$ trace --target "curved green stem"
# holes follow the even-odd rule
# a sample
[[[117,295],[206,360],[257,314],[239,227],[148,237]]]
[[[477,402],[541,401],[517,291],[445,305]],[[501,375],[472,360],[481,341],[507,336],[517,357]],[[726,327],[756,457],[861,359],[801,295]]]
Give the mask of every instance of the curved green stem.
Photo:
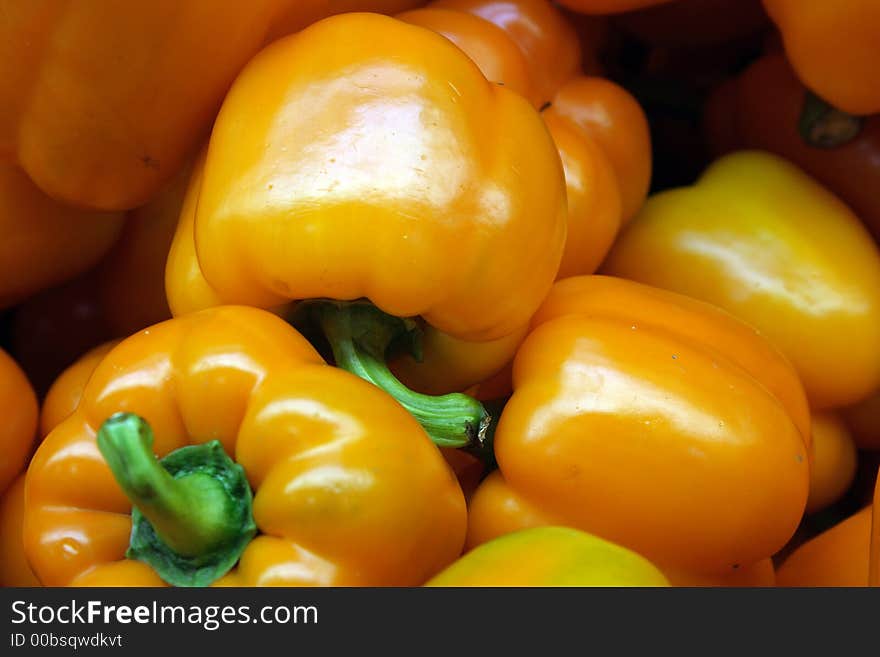
[[[819,148],[833,148],[842,146],[858,136],[863,127],[864,118],[848,114],[830,105],[811,92],[807,90],[798,126],[802,138],[811,146]]]
[[[173,452],[160,462],[152,451],[153,433],[148,423],[135,414],[117,413],[104,422],[97,435],[97,444],[116,480],[133,505],[132,519],[133,527],[128,556],[149,563],[167,582],[181,586],[205,586],[223,575],[235,564],[244,548],[256,532],[252,511],[252,495],[242,468],[231,461],[218,441],[181,448]]]
[[[398,380],[390,370],[385,360],[386,351],[392,343],[402,340],[412,341],[413,327],[407,321],[387,315],[370,304],[357,302],[349,303],[327,301],[315,303],[318,320],[331,347],[337,366],[355,374],[388,392],[417,419],[434,443],[443,447],[453,447],[484,451],[491,418],[481,403],[472,397],[459,393],[443,395],[425,395],[411,390]]]

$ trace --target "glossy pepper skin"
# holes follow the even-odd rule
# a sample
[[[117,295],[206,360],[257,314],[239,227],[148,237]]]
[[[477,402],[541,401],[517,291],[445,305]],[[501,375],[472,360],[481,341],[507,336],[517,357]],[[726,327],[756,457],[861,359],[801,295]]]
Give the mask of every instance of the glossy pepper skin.
[[[806,512],[814,513],[828,507],[842,497],[849,488],[855,478],[858,462],[857,451],[853,436],[839,414],[831,412],[820,412],[812,414],[812,446],[813,454],[810,471],[810,489]]]
[[[636,553],[594,536],[566,527],[542,527],[519,531],[497,538],[470,551],[426,583],[427,587],[546,586],[597,586],[616,587],[635,586],[642,587],[669,586],[666,577],[651,563]]]
[[[691,299],[624,280],[597,276],[559,280],[533,320],[533,329],[518,351],[513,367],[513,392],[495,432],[495,454],[500,469],[484,481],[470,502],[468,546],[476,546],[515,527],[558,524],[579,528],[638,552],[663,568],[718,576],[766,558],[781,548],[794,532],[803,513],[808,491],[809,419],[803,391],[791,365],[752,329],[720,310]]]
[[[39,426],[40,435],[43,439],[57,426],[75,411],[81,399],[87,382],[97,366],[119,341],[113,340],[104,343],[88,351],[62,372],[47,391],[40,409]]]
[[[798,0],[763,0],[765,8],[781,33],[786,52],[801,80],[818,95],[831,104],[851,114],[864,115],[880,112],[880,72],[876,66],[880,57],[880,43],[876,37],[880,28],[880,5],[873,0],[841,0],[834,2],[802,2]]]
[[[425,29],[375,14],[348,14],[327,19],[268,47],[247,66],[227,96],[212,133],[202,176],[194,176],[166,269],[166,291],[174,315],[226,301],[269,308],[300,299],[325,298],[348,300],[366,297],[386,314],[400,317],[421,316],[429,326],[461,341],[490,341],[521,330],[553,281],[564,246],[566,201],[562,170],[554,145],[538,114],[520,96],[486,80],[467,57],[445,39]],[[375,33],[375,39],[351,41],[351,33]]]
[[[87,2],[22,2],[3,0],[0,11],[4,17],[0,31],[0,154],[19,163],[42,190],[53,197],[74,205],[107,210],[123,210],[142,205],[178,171],[206,133],[224,93],[240,69],[261,46],[274,19],[288,6],[288,0],[256,0],[245,9],[238,3],[207,0],[157,0],[120,3]]]
[[[644,201],[650,180],[650,140],[646,118],[635,99],[618,85],[601,78],[584,76],[580,67],[581,51],[575,30],[553,6],[540,0],[437,0],[424,8],[398,15],[399,19],[434,30],[451,40],[470,56],[488,79],[520,93],[539,108],[558,149],[565,173],[568,208],[567,239],[558,277],[592,273],[601,263],[622,223],[632,217]]]
[[[704,119],[704,132],[717,155],[744,148],[768,150],[790,160],[830,189],[850,206],[876,237],[880,235],[880,200],[874,191],[880,183],[880,116],[858,117],[846,116],[832,110],[805,125],[801,123],[811,94],[800,81],[783,55],[778,53],[770,53],[755,61],[740,75],[718,87],[707,102]]]
[[[31,453],[37,430],[38,404],[33,390],[24,373],[15,361],[4,351],[0,349],[0,408],[4,408],[4,417],[0,435],[0,494],[4,491],[24,468]]]
[[[123,560],[129,542],[131,506],[96,445],[95,435],[106,419],[121,410],[139,414],[154,428],[156,454],[162,456],[186,444],[217,439],[244,469],[254,493],[254,514],[260,534],[248,544],[238,566],[216,585],[289,585],[312,584],[360,585],[419,584],[451,562],[460,552],[466,521],[463,495],[446,463],[412,418],[380,390],[346,373],[328,366],[297,332],[273,314],[247,307],[221,307],[164,322],[123,341],[102,360],[88,382],[76,411],[51,432],[35,454],[26,479],[24,546],[29,561],[44,585],[162,584],[147,564]]]
[[[854,403],[880,386],[880,252],[853,212],[834,195],[790,163],[769,153],[744,151],[725,156],[712,164],[693,187],[674,189],[653,196],[616,243],[603,267],[605,272],[692,296],[716,304],[755,326],[786,355],[798,371],[813,409],[820,410]]]
[[[24,505],[24,492],[25,476],[22,472],[0,497],[0,586],[7,587],[40,587],[40,582],[33,573],[25,557],[22,542],[22,532]]]
[[[9,307],[38,291],[50,287],[89,269],[110,249],[122,229],[123,215],[116,213],[106,213],[76,209],[55,201],[47,196],[34,185],[23,171],[12,164],[0,162],[0,228],[4,236],[0,250],[0,307]]]
[[[40,586],[40,582],[33,573],[24,553],[23,538],[25,473],[22,473],[8,488],[0,501],[0,586]],[[39,434],[41,439],[76,410],[88,378],[103,358],[117,342],[111,341],[89,351],[63,372],[49,389],[40,408],[39,425]]]

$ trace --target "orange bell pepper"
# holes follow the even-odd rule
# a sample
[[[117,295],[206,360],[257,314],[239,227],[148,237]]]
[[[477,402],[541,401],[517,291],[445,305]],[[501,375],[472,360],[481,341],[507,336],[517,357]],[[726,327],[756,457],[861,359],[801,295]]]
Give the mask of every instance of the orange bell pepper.
[[[251,307],[221,307],[166,321],[123,341],[107,354],[89,379],[77,409],[45,438],[29,467],[25,487],[24,547],[34,571],[44,585],[158,585],[163,581],[184,585],[417,585],[458,557],[464,539],[466,512],[462,493],[446,463],[415,421],[383,392],[351,375],[326,365],[304,338],[277,316]],[[179,467],[193,467],[198,474],[180,474]]]
[[[452,40],[476,62],[489,80],[507,85],[509,78],[512,89],[527,97],[537,109],[548,103],[563,85],[581,72],[581,48],[575,29],[555,7],[543,0],[435,0],[424,10],[404,14],[398,17],[409,22],[414,22],[439,32]],[[504,70],[492,65],[493,58],[508,60],[515,58],[523,62],[527,78],[522,89],[515,84],[515,78],[494,77]],[[449,15],[448,11],[480,18],[484,24],[468,21],[466,17]],[[518,59],[509,48],[509,42],[521,54]],[[490,29],[485,23],[496,26],[497,30]],[[447,18],[439,19],[444,12]],[[499,30],[507,39],[502,39]]]
[[[470,551],[426,583],[427,587],[469,587],[504,586],[527,587],[531,586],[554,587],[570,586],[639,587],[668,586],[667,578],[654,565],[636,553],[599,538],[573,529],[561,527],[541,527],[518,531],[492,540]]]
[[[95,368],[119,341],[113,340],[92,349],[83,355],[60,375],[48,390],[42,405],[40,415],[40,435],[44,437],[53,429],[76,410],[87,382]],[[449,464],[458,479],[465,497],[469,497],[478,485],[483,473],[483,464],[473,456],[457,449],[442,448],[441,453]]]
[[[874,190],[880,185],[880,116],[862,117],[851,116],[824,105],[808,91],[795,75],[790,65],[782,54],[768,54],[751,64],[742,74],[717,88],[707,101],[704,120],[706,134],[716,153],[720,154],[743,148],[763,149],[778,154],[793,162],[841,197],[876,236],[880,238],[880,200]]]
[[[246,5],[200,0],[154,0],[147,2],[107,3],[88,1],[72,5],[4,0],[0,4],[0,113],[0,153],[17,161],[39,187],[52,197],[76,205],[107,210],[124,210],[143,204],[179,170],[205,133],[228,86],[245,63],[261,46],[273,21],[289,4],[288,0],[256,0]]]
[[[25,475],[23,472],[9,487],[0,501],[0,586],[40,586],[40,582],[33,573],[25,556],[23,542],[24,496]],[[39,432],[41,439],[76,410],[86,383],[97,365],[117,342],[113,341],[100,346],[88,352],[61,374],[49,390],[40,409]]]
[[[485,480],[470,501],[468,543],[469,548],[512,530],[544,524],[562,524],[586,531],[640,553],[664,569],[718,576],[770,557],[792,537],[805,508],[809,484],[810,419],[803,388],[787,360],[749,327],[721,310],[689,298],[620,279],[596,276],[559,280],[535,316],[532,331],[517,352],[513,367],[514,391],[496,428],[494,447],[499,469]]]
[[[5,237],[0,248],[0,308],[6,308],[39,291],[72,277],[92,267],[112,245],[120,233],[123,218],[121,214],[79,210],[54,201],[41,192],[17,166],[0,163],[0,227]]]
[[[669,580],[671,585],[677,587],[759,587],[766,588],[776,586],[776,578],[775,569],[771,558],[766,558],[752,564],[742,565],[723,574],[709,575],[665,569],[664,573]]]
[[[244,70],[228,94],[214,127],[204,164],[193,177],[166,268],[166,287],[172,312],[177,315],[222,302],[272,308],[297,300],[328,299],[333,301],[306,306],[331,340],[336,362],[382,386],[418,416],[439,445],[458,447],[480,439],[488,419],[480,404],[460,394],[432,400],[405,390],[385,366],[385,354],[392,342],[412,341],[419,331],[440,331],[464,343],[498,340],[522,330],[555,278],[565,240],[565,188],[559,156],[539,115],[520,95],[488,82],[462,51],[431,31],[376,14],[346,14],[324,20],[263,50]],[[352,40],[350,34],[372,34],[372,39]],[[473,384],[494,372],[475,372]],[[372,305],[342,303],[367,298]]]
[[[94,370],[103,359],[118,342],[114,340],[102,344],[90,350],[81,356],[78,360],[63,371],[48,390],[40,410],[39,426],[41,437],[45,437],[58,425],[75,411],[80,401],[87,382]]]
[[[869,555],[871,535],[872,509],[870,505],[860,511],[804,543],[792,552],[777,569],[777,585],[785,587],[867,587],[869,578]]]
[[[770,153],[738,152],[719,159],[708,168],[695,186],[665,191],[650,198],[640,214],[620,236],[603,266],[605,272],[686,294],[720,306],[756,327],[782,351],[798,370],[813,409],[833,408],[859,401],[880,386],[880,251],[854,214],[839,199],[793,165]]]
[[[880,112],[880,70],[876,64],[880,59],[880,41],[876,38],[880,30],[880,5],[874,0],[836,0],[832,2],[804,2],[800,0],[763,0],[767,12],[780,30],[786,52],[799,76],[809,88],[829,103],[851,114],[864,115]]]
[[[814,513],[831,505],[844,495],[854,480],[857,469],[857,451],[852,435],[839,414],[828,412],[812,414],[812,445],[813,455],[811,460],[809,497],[806,508],[806,513]]]
[[[9,587],[40,587],[40,582],[33,573],[25,557],[22,542],[22,533],[24,506],[24,495],[25,475],[21,474],[0,497],[0,586]]]
[[[553,6],[540,0],[436,0],[425,8],[400,14],[398,18],[436,31],[451,40],[470,56],[488,79],[520,93],[540,109],[558,149],[564,167],[568,204],[568,225],[566,245],[558,277],[592,273],[600,265],[622,223],[630,219],[644,202],[650,180],[650,138],[646,119],[636,100],[617,84],[599,78],[585,77],[580,70],[580,48],[575,30]]]
[[[0,431],[0,494],[4,491],[24,468],[31,453],[37,429],[38,404],[33,390],[27,378],[15,361],[4,351],[0,349],[0,408],[4,409],[3,425]]]

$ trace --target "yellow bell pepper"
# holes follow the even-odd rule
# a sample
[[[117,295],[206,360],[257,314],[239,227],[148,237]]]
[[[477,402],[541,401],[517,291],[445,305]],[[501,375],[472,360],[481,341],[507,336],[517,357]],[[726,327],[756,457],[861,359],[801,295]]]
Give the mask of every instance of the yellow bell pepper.
[[[419,418],[440,445],[461,446],[485,427],[485,412],[462,398],[434,400],[411,397],[383,365],[389,344],[418,330],[446,332],[454,341],[479,342],[501,339],[522,330],[551,285],[559,266],[566,233],[566,195],[562,168],[556,148],[538,112],[520,95],[487,81],[471,60],[445,38],[426,29],[376,14],[347,14],[326,19],[269,46],[246,67],[228,94],[213,129],[203,167],[193,178],[165,273],[171,313],[178,315],[223,302],[270,308],[298,300],[329,299],[316,314],[324,332],[330,336],[336,362],[391,390]],[[466,406],[452,427],[428,428],[426,416],[436,417],[437,403],[453,416]],[[493,366],[498,370],[517,347],[513,338]],[[494,374],[494,370],[472,372],[468,386]],[[367,299],[377,311],[371,317],[363,304],[338,303]],[[352,40],[351,34],[370,34],[373,38]]]
[[[789,162],[768,153],[745,151],[723,157],[710,166],[694,187],[665,191],[650,198],[643,210],[621,235],[604,265],[604,271],[695,297],[716,304],[756,327],[786,355],[798,371],[813,409],[832,408],[857,402],[880,386],[880,252],[864,227],[844,203]]]
[[[210,585],[419,585],[460,555],[466,524],[465,500],[452,472],[416,422],[385,394],[348,373],[327,366],[303,337],[277,316],[251,307],[220,307],[163,322],[124,340],[105,355],[86,383],[76,410],[49,433],[32,460],[25,482],[24,545],[28,561],[44,585]],[[171,479],[175,467],[192,467],[194,471]]]
[[[810,421],[805,396],[794,369],[778,351],[750,327],[717,308],[684,296],[621,279],[593,276],[558,280],[533,320],[533,328],[519,349],[513,364],[513,395],[506,404],[493,438],[498,468],[483,481],[470,500],[467,545],[473,547],[516,529],[552,524],[578,528],[638,552],[665,570],[721,577],[774,555],[790,539],[802,517],[809,490]]]
[[[427,582],[428,587],[492,587],[505,586],[524,587],[533,586],[554,587],[571,586],[580,587],[591,586],[614,587],[635,586],[640,587],[669,586],[666,577],[650,562],[636,553],[592,535],[573,529],[561,527],[540,527],[511,533],[483,544],[467,553]]]

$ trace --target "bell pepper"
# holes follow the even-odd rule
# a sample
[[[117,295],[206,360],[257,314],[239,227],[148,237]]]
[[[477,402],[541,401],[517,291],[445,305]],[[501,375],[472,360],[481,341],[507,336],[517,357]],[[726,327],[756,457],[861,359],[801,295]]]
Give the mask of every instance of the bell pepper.
[[[0,495],[4,491],[24,468],[31,453],[37,430],[38,408],[36,396],[25,374],[14,360],[0,348],[0,408],[4,409],[3,423],[0,432]]]
[[[558,277],[593,273],[602,261],[623,222],[631,217],[645,200],[650,178],[650,141],[646,118],[637,103],[625,90],[610,81],[579,75],[580,50],[575,30],[552,5],[537,0],[437,0],[426,7],[398,15],[401,20],[432,29],[451,40],[473,59],[487,78],[525,96],[541,111],[563,163],[568,203],[567,239]]]
[[[522,587],[539,586],[543,587],[588,586],[621,587],[632,586],[642,587],[669,586],[666,577],[652,564],[638,554],[602,539],[577,530],[561,527],[542,527],[519,531],[494,539],[470,551],[426,583],[427,587],[492,587],[507,586]]]
[[[470,513],[468,537],[468,546],[473,550],[507,535],[533,528],[552,526],[562,521],[558,517],[534,504],[512,489],[497,469],[485,478],[470,499]],[[738,564],[722,572],[705,573],[666,565],[661,569],[673,587],[773,587],[776,581],[774,567],[769,557],[750,564]]]
[[[58,425],[75,411],[80,401],[87,382],[94,370],[103,359],[119,341],[113,340],[104,343],[88,351],[59,375],[46,394],[40,410],[39,424],[41,437],[45,437]]]
[[[121,214],[79,210],[54,201],[39,190],[17,166],[0,162],[0,225],[5,237],[0,248],[0,308],[6,308],[39,291],[73,277],[93,266],[112,245],[120,233],[123,218]]]
[[[801,80],[821,98],[844,111],[856,115],[880,113],[880,71],[877,66],[880,56],[880,41],[876,38],[880,30],[880,5],[874,0],[837,0],[833,2],[804,2],[800,0],[763,0],[767,12],[780,31],[786,52]]]
[[[579,12],[590,14],[615,14],[663,4],[673,0],[557,0],[560,5],[569,9]]]
[[[739,587],[756,587],[767,588],[776,586],[776,578],[775,569],[771,558],[766,558],[752,564],[742,565],[726,573],[711,575],[665,569],[664,573],[669,580],[671,585],[677,587]]]
[[[880,450],[880,391],[877,391],[870,396],[857,404],[841,410],[842,415],[849,429],[852,433],[855,444],[860,450]]]
[[[23,472],[9,487],[0,501],[0,586],[40,586],[40,582],[33,573],[25,556],[23,542],[24,494],[25,475]],[[39,432],[41,439],[77,409],[86,381],[103,358],[117,342],[111,341],[89,351],[60,375],[49,390],[40,409]]]
[[[269,46],[246,67],[228,94],[214,126],[203,168],[193,178],[166,268],[166,290],[174,316],[222,302],[272,308],[297,300],[325,300],[302,305],[330,340],[336,363],[381,385],[417,416],[439,445],[456,447],[481,440],[489,417],[478,403],[461,395],[428,399],[404,388],[388,369],[384,359],[392,343],[412,347],[420,331],[439,331],[465,343],[497,340],[521,330],[553,282],[565,242],[565,189],[559,156],[538,114],[521,96],[487,81],[462,51],[429,30],[376,14],[346,14],[326,19]],[[350,34],[372,34],[372,39],[351,40]],[[494,373],[487,370],[468,385]]]
[[[798,371],[814,410],[832,408],[857,402],[880,386],[880,252],[849,207],[795,166],[767,152],[737,152],[715,161],[694,186],[665,191],[650,198],[639,216],[622,233],[603,266],[604,272],[671,290],[714,303],[756,327],[788,357]]]
[[[250,307],[220,307],[163,322],[124,340],[106,355],[88,380],[77,409],[48,435],[36,452],[26,477],[24,539],[26,556],[43,585],[159,584],[163,581],[181,585],[416,585],[426,580],[460,555],[467,516],[462,493],[446,463],[415,421],[387,395],[350,374],[328,366],[301,335],[276,315]]]
[[[60,375],[49,389],[42,404],[40,416],[40,434],[44,437],[74,411],[78,405],[89,377],[100,362],[119,341],[113,340],[96,347],[84,354]],[[482,478],[483,464],[474,456],[454,448],[441,448],[441,453],[456,475],[466,499],[470,496]]]
[[[124,229],[119,239],[101,263],[97,273],[99,302],[109,330],[115,336],[125,336],[171,317],[166,297],[164,283],[166,262],[171,243],[179,218],[192,167],[184,166],[174,179],[145,205],[127,213]]]
[[[438,32],[450,39],[475,61],[489,80],[509,87],[529,99],[536,108],[546,105],[567,81],[581,73],[581,48],[575,28],[551,3],[541,0],[434,0],[424,9],[399,15],[399,19],[418,24]]]
[[[782,563],[777,570],[777,585],[785,587],[867,587],[869,576],[869,557],[872,515],[872,508],[869,504],[863,509],[797,547]]]
[[[533,319],[533,329],[520,348],[513,363],[513,394],[502,414],[493,439],[499,469],[485,480],[470,501],[467,546],[472,547],[515,529],[546,524],[559,524],[580,529],[640,553],[663,569],[716,576],[769,557],[785,544],[797,527],[805,507],[809,484],[810,420],[803,389],[790,363],[753,329],[719,309],[689,298],[609,276],[574,277],[557,282]]]
[[[224,94],[237,73],[262,44],[273,21],[290,3],[286,0],[256,0],[246,5],[199,0],[159,0],[121,3],[79,2],[72,5],[4,0],[0,4],[0,113],[0,154],[14,159],[46,194],[71,204],[106,210],[123,210],[142,205],[176,173],[207,131]]]
[[[837,413],[827,412],[817,412],[812,415],[812,446],[813,454],[810,471],[810,487],[806,513],[813,513],[822,510],[836,502],[847,492],[855,477],[857,469],[857,450],[852,436],[845,423]]]
[[[880,237],[880,200],[875,190],[880,183],[880,116],[859,117],[846,114],[824,103],[803,86],[782,54],[772,53],[759,58],[737,77],[718,87],[710,97],[706,105],[704,121],[706,134],[717,155],[744,148],[768,150],[790,160],[829,188],[850,206],[876,237]]]
[[[25,557],[22,542],[22,532],[24,505],[24,493],[25,475],[21,473],[0,497],[0,586],[7,587],[40,587],[40,582],[33,573]]]

